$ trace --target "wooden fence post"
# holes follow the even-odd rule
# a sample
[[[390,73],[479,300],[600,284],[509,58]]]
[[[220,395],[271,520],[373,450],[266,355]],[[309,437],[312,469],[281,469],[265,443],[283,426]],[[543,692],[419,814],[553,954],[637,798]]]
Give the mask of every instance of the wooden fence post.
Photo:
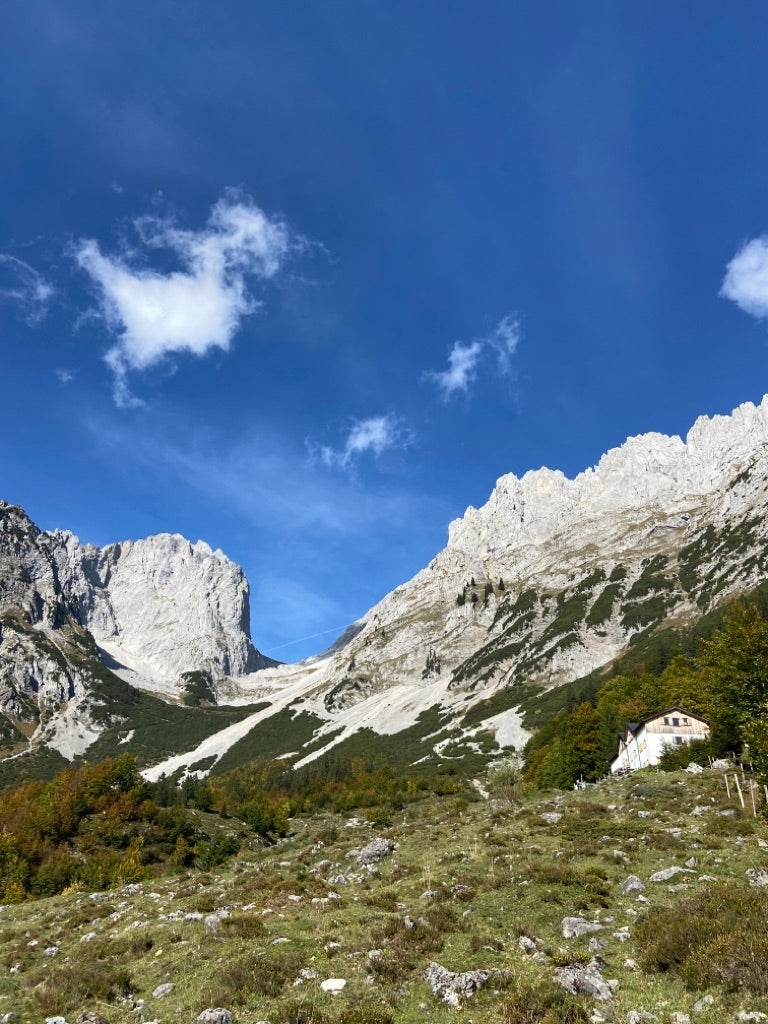
[[[745,807],[745,803],[739,780],[737,773],[734,773],[734,778],[736,786],[742,809],[746,808]]]
[[[729,783],[727,775],[728,774],[724,774],[724,778],[726,787],[727,795],[727,796],[730,801],[731,796]]]

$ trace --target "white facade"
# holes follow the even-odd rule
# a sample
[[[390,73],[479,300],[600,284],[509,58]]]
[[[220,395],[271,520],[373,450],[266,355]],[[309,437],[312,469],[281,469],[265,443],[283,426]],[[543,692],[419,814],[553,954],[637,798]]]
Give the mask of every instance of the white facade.
[[[615,774],[658,764],[665,751],[671,747],[687,744],[695,740],[706,740],[710,734],[709,726],[706,720],[679,707],[673,707],[661,713],[651,717],[640,723],[629,725],[619,739],[618,751],[611,765],[611,772]]]

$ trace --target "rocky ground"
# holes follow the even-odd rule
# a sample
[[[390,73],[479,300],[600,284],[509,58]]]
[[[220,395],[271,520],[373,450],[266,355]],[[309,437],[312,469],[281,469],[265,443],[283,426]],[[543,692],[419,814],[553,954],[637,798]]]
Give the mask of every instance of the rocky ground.
[[[103,893],[75,891],[50,899],[2,908],[0,915],[0,1021],[149,1022],[379,1024],[465,1019],[473,1024],[591,1021],[676,1024],[768,1019],[768,967],[761,927],[753,933],[744,924],[751,913],[763,922],[768,888],[768,827],[726,794],[721,771],[699,773],[641,774],[571,793],[548,793],[522,798],[503,772],[479,782],[488,799],[443,798],[410,805],[385,829],[355,818],[327,816],[295,821],[292,836],[269,848],[254,846],[217,873],[188,873]],[[698,980],[673,964],[677,927],[694,921],[699,902],[722,895],[746,908],[696,959]],[[671,948],[658,952],[662,936]]]

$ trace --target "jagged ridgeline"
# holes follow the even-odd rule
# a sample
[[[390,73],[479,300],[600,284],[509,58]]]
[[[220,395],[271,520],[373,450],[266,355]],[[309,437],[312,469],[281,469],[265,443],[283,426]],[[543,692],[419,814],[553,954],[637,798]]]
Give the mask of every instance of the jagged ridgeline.
[[[299,767],[333,750],[343,756],[378,756],[393,763],[445,764],[467,772],[503,747],[523,748],[531,728],[545,725],[557,688],[591,678],[636,651],[640,665],[659,636],[688,629],[736,596],[752,592],[768,578],[768,398],[759,406],[744,404],[731,415],[699,419],[685,440],[653,433],[632,438],[573,480],[548,469],[500,478],[487,504],[450,524],[448,544],[423,571],[382,599],[324,654],[295,665],[274,665],[259,655],[251,640],[247,582],[241,570],[220,552],[170,534],[96,549],[63,532],[41,533],[17,507],[0,504],[0,699],[5,753],[23,755],[4,767],[12,774],[52,757],[57,761],[131,751],[155,778],[189,768],[215,774],[256,758],[284,756]]]

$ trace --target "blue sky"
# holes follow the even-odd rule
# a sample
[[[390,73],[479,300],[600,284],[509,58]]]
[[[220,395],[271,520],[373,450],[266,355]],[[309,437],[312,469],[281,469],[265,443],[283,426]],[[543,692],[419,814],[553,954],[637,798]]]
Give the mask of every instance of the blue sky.
[[[0,492],[46,528],[64,527],[97,544],[169,530],[204,539],[243,565],[252,584],[252,631],[258,647],[290,661],[318,649],[340,628],[428,562],[445,543],[448,520],[485,501],[499,475],[547,465],[573,475],[634,432],[685,432],[696,418],[762,398],[768,372],[768,61],[768,18],[764,4],[676,4],[363,0],[91,3],[30,1],[8,7],[0,25],[0,177]]]

